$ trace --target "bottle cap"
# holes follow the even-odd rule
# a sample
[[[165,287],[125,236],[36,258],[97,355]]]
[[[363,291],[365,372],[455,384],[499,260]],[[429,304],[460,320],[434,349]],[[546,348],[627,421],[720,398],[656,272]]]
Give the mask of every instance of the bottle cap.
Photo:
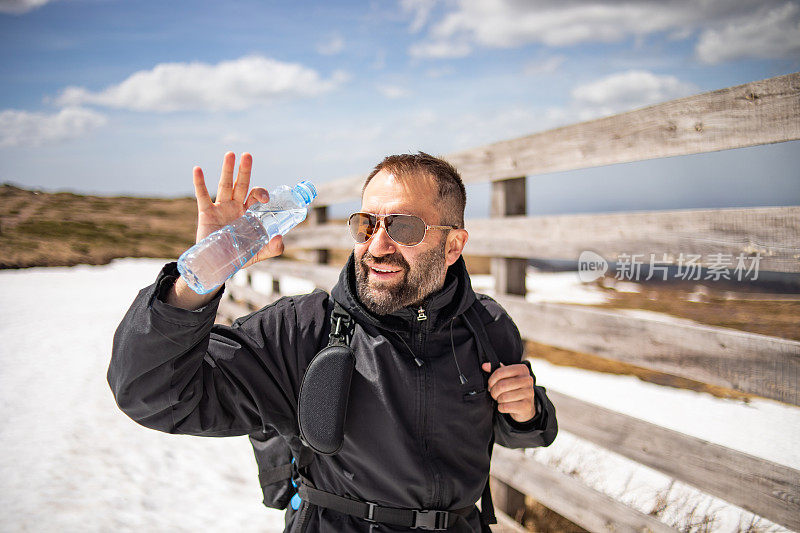
[[[307,205],[311,203],[317,196],[317,191],[313,183],[307,180],[299,181],[295,187],[295,191],[300,195]]]

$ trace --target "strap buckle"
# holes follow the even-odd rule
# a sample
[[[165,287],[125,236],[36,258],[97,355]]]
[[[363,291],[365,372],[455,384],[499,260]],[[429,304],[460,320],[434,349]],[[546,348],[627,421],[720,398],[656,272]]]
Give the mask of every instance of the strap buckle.
[[[375,509],[377,506],[377,504],[372,502],[365,502],[368,507],[367,514],[367,515],[364,519],[369,522],[377,522],[374,518]]]
[[[414,510],[414,523],[411,527],[415,529],[432,530],[446,530],[449,516],[449,512],[440,510],[424,510],[422,511]]]
[[[347,314],[338,313],[336,308],[331,315],[331,331],[329,335],[329,344],[340,344],[349,345],[349,337],[351,326],[351,317]]]

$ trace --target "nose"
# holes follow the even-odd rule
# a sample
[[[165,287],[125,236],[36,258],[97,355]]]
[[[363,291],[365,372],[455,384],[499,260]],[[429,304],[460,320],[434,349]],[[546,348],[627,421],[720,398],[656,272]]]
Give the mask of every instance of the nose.
[[[385,228],[385,223],[382,218],[375,233],[371,238],[368,250],[369,250],[370,254],[376,257],[392,254],[396,251],[396,246],[393,240],[388,235]]]

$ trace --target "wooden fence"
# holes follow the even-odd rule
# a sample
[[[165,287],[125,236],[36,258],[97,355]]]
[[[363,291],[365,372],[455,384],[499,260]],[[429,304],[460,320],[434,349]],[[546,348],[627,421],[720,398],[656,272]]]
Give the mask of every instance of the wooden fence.
[[[581,250],[593,250],[609,260],[619,259],[618,253],[658,253],[659,261],[676,263],[675,251],[700,255],[706,267],[712,254],[760,256],[760,270],[800,273],[800,207],[683,210],[586,215],[526,216],[526,179],[537,174],[671,156],[691,154],[800,139],[800,72],[685,98],[621,114],[443,156],[458,168],[466,183],[492,181],[491,219],[467,221],[469,254],[491,257],[497,300],[508,310],[526,339],[559,348],[597,355],[799,406],[800,342],[678,320],[665,321],[608,310],[549,303],[532,303],[524,300],[527,258],[577,258]],[[561,429],[587,440],[793,530],[800,531],[800,471],[648,423],[551,390]],[[671,527],[523,454],[496,446],[491,471],[499,520],[506,530],[524,530],[512,517],[518,517],[526,494],[589,531],[674,531]],[[352,242],[343,224],[327,224],[327,205],[360,199],[363,174],[320,185],[318,202],[307,224],[286,236],[287,250],[309,249],[311,262],[276,260],[255,265],[252,269],[267,272],[274,278],[272,294],[260,294],[250,286],[228,285],[228,296],[219,310],[223,318],[232,319],[270,302],[280,294],[280,277],[299,277],[327,290],[336,282],[340,266],[327,265],[330,249],[352,249]]]

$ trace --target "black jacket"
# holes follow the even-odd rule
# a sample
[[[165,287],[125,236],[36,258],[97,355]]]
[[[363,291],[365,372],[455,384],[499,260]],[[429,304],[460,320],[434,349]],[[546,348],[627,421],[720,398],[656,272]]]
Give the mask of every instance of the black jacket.
[[[351,345],[356,355],[356,368],[352,379],[344,444],[337,456],[317,456],[308,473],[318,489],[384,506],[423,509],[451,509],[467,507],[479,500],[489,472],[489,444],[493,430],[495,442],[509,448],[548,446],[557,434],[555,411],[542,386],[534,387],[540,414],[527,423],[519,424],[505,414],[498,413],[486,387],[488,376],[480,367],[475,340],[461,316],[478,297],[490,316],[485,328],[499,359],[505,364],[520,363],[523,345],[514,322],[494,300],[474,293],[462,258],[449,269],[444,287],[422,304],[426,319],[420,321],[420,310],[405,308],[390,316],[376,316],[364,308],[356,297],[352,255],[331,295],[350,312],[356,323]],[[166,264],[155,284],[141,290],[116,332],[107,378],[120,408],[135,421],[147,427],[171,433],[211,436],[245,435],[272,424],[282,435],[298,435],[297,398],[304,371],[313,356],[328,343],[329,323],[328,293],[318,290],[306,295],[288,297],[238,320],[230,327],[214,324],[219,295],[208,306],[192,312],[167,305],[164,297],[178,275],[175,263]],[[370,531],[368,521],[322,508],[314,508],[306,531]],[[480,531],[477,511],[460,521],[452,531]],[[376,531],[402,530],[381,525]],[[468,380],[462,385],[458,369]]]

